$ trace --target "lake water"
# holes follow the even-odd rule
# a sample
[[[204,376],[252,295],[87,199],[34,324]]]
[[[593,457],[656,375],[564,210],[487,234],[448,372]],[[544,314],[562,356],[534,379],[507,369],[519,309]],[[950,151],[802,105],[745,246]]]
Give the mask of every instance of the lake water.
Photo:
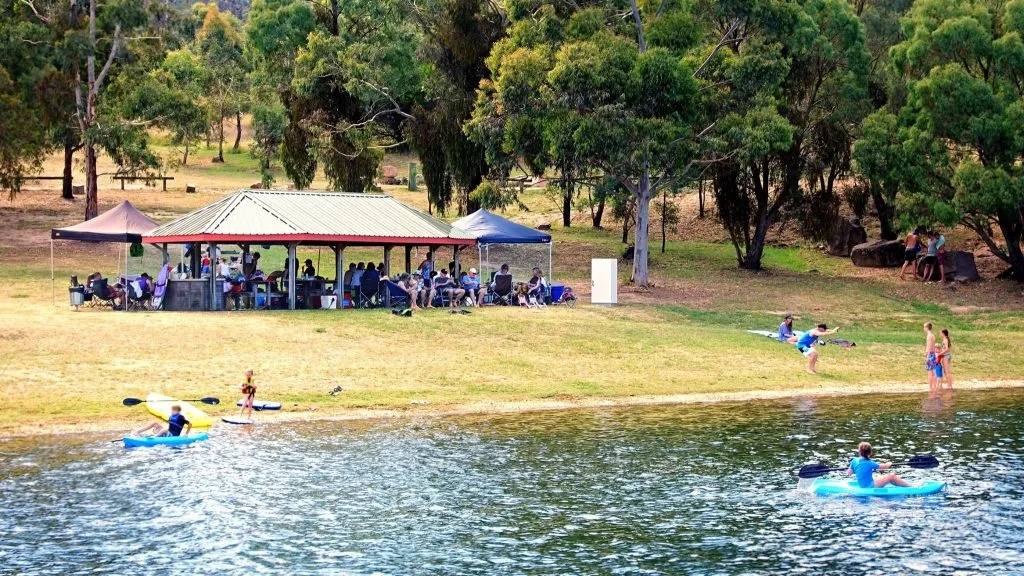
[[[7,574],[711,574],[849,573],[1024,574],[1024,390],[1005,390],[930,400],[917,396],[876,396],[387,421],[311,423],[214,429],[211,440],[181,448],[125,448],[106,437],[42,437],[0,441],[0,573]],[[797,490],[796,468],[812,461],[843,465],[861,439],[872,440],[880,457],[896,459],[930,451],[943,463],[940,469],[905,472],[910,480],[946,479],[948,492],[925,498],[881,499],[818,498]]]

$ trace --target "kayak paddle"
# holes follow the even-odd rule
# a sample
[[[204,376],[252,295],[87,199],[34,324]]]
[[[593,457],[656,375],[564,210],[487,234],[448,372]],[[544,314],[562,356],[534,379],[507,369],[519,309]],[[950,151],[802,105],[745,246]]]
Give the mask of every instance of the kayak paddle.
[[[849,467],[837,468],[831,468],[827,465],[822,463],[803,466],[798,473],[798,478],[805,479],[817,478],[832,472],[845,471]],[[894,466],[907,466],[917,469],[927,469],[939,467],[939,461],[931,454],[914,455],[906,462],[891,464]]]
[[[177,401],[184,402],[200,402],[205,404],[216,405],[220,403],[220,399],[213,397],[207,397],[198,399],[168,400],[160,400],[154,402],[173,402]],[[148,401],[136,398],[126,398],[122,401],[124,406],[134,406],[145,403]]]

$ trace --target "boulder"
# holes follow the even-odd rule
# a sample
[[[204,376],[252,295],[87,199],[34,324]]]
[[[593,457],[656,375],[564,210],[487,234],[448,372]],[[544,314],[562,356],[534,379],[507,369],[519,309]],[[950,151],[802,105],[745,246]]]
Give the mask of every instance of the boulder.
[[[953,280],[959,282],[968,282],[980,280],[980,276],[977,269],[973,253],[964,251],[951,251],[946,253],[945,262],[945,270],[947,278],[952,277]]]
[[[537,226],[538,231],[539,230],[544,231],[550,231],[551,229],[551,224],[549,223],[542,223]]]
[[[263,185],[262,186],[262,182],[257,182],[252,184],[251,184],[249,188],[253,190],[257,190],[262,189]]]
[[[83,185],[74,185],[72,188],[73,195],[77,195],[76,196],[85,194],[85,186]]]
[[[851,259],[856,266],[863,267],[899,267],[903,264],[904,244],[898,240],[876,240],[859,244],[853,247],[850,253]]]
[[[867,232],[858,218],[854,218],[850,219],[842,218],[835,225],[828,243],[828,251],[831,255],[836,256],[849,257],[853,247],[868,242]]]

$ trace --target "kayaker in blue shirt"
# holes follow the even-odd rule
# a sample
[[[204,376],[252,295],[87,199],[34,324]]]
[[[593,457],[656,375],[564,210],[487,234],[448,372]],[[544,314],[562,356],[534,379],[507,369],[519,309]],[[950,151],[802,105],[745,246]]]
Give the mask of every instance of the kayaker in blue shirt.
[[[872,447],[868,442],[861,442],[858,447],[859,456],[852,459],[847,474],[856,476],[858,485],[862,488],[880,488],[890,484],[906,487],[912,486],[894,473],[889,473],[876,479],[873,474],[875,470],[885,471],[891,469],[891,462],[880,463],[871,459]]]
[[[134,435],[139,436],[150,430],[155,430],[155,437],[178,436],[188,436],[192,427],[191,423],[181,414],[181,408],[178,404],[171,407],[171,414],[168,418],[167,425],[165,426],[158,422],[154,422],[136,431]],[[181,433],[184,428],[184,434]]]
[[[792,314],[786,313],[783,321],[780,325],[778,331],[778,341],[796,344],[798,339],[792,328],[793,318]]]
[[[838,327],[831,330],[827,329],[826,324],[822,323],[817,326],[817,328],[809,330],[801,337],[796,342],[796,347],[804,356],[808,358],[808,364],[807,371],[811,374],[816,374],[815,368],[818,355],[817,351],[814,347],[820,337],[834,334],[840,331]]]

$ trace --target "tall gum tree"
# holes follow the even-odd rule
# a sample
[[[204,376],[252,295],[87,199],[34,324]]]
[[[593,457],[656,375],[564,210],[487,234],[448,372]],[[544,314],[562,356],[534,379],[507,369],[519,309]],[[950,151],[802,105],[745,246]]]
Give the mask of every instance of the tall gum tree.
[[[903,171],[903,188],[898,204],[903,219],[909,223],[960,223],[974,231],[995,255],[1010,265],[1004,276],[1024,280],[1024,74],[1024,0],[963,2],[948,0],[918,0],[904,22],[905,41],[892,49],[893,65],[909,84],[908,100],[899,113],[899,138],[907,164]]]
[[[705,154],[705,143],[715,134],[715,118],[706,114],[700,94],[705,66],[721,49],[744,41],[738,24],[705,35],[697,20],[700,7],[680,2],[640,3],[635,0],[626,5],[609,2],[549,2],[541,0],[509,3],[509,33],[495,45],[487,62],[491,79],[481,83],[473,118],[466,129],[485,145],[491,163],[510,163],[523,159],[536,169],[549,163],[555,170],[565,157],[611,178],[628,191],[635,203],[633,282],[641,286],[650,284],[649,263],[650,203],[662,188],[671,188],[692,177],[703,163],[716,161]]]

